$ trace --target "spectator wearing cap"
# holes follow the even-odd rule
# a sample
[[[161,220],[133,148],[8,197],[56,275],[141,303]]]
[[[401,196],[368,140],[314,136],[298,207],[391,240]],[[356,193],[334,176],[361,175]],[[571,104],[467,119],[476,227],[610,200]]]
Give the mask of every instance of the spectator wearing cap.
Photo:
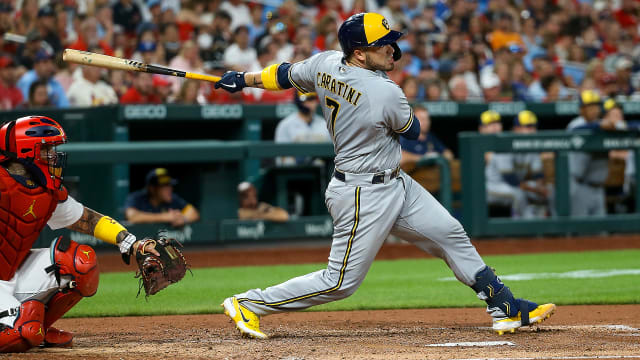
[[[287,211],[279,207],[273,206],[264,202],[259,202],[257,190],[253,184],[245,181],[240,183],[237,188],[239,205],[238,212],[238,220],[265,220],[277,222],[285,222],[289,220],[289,215]]]
[[[104,40],[99,39],[97,33],[97,27],[98,23],[95,17],[88,17],[81,24],[77,40],[69,46],[69,48],[83,51],[87,51],[91,47],[100,47],[103,51],[105,55],[113,56],[114,52],[109,43]]]
[[[501,96],[502,83],[499,76],[494,72],[485,72],[481,75],[480,82],[483,91],[484,101],[487,102],[492,102],[505,101],[506,99]]]
[[[170,98],[172,98],[172,84],[167,76],[156,74],[152,75],[152,83],[154,92],[159,99],[159,103],[168,103]]]
[[[22,66],[28,70],[32,70],[34,66],[34,61],[37,53],[43,48],[42,37],[39,31],[34,29],[26,34],[24,43],[19,45],[16,51],[16,60],[18,64]]]
[[[616,97],[618,94],[618,90],[617,79],[616,74],[604,73],[600,78],[598,82],[598,89],[600,94],[607,97]]]
[[[615,67],[618,91],[617,94],[619,95],[628,96],[632,95],[635,91],[631,81],[631,78],[633,63],[629,58],[622,56],[616,60]]]
[[[608,176],[608,152],[569,152],[569,160],[571,215],[588,216],[606,216],[606,209],[604,184]],[[601,104],[600,96],[594,90],[585,90],[579,96],[580,114],[568,124],[567,130],[572,131],[588,128],[600,128]]]
[[[515,218],[535,218],[546,217],[550,212],[552,207],[549,206],[553,199],[553,192],[551,187],[544,182],[544,176],[541,155],[540,153],[494,153],[485,169],[487,196],[488,205],[507,206],[511,207],[511,216]],[[529,110],[522,110],[514,119],[512,131],[517,134],[531,134],[537,132],[537,116]]]
[[[231,25],[231,15],[222,9],[216,12],[210,31],[203,31],[198,35],[197,42],[200,49],[200,54],[204,62],[210,64],[209,67],[219,67],[224,66],[224,51],[230,46],[231,42],[230,23]]]
[[[38,51],[35,57],[34,65],[34,69],[23,74],[17,83],[18,88],[21,90],[25,99],[29,99],[29,90],[32,83],[39,80],[47,82],[48,96],[54,107],[65,108],[69,106],[69,102],[67,98],[63,87],[53,76],[56,70],[53,60],[53,54],[43,48]]]
[[[276,62],[289,62],[293,56],[294,52],[294,46],[289,41],[287,29],[287,25],[282,22],[278,22],[269,28],[269,36],[265,39],[261,40],[261,42],[267,41],[275,43],[277,49],[276,56]]]
[[[234,32],[234,42],[225,51],[223,56],[224,66],[230,70],[241,71],[247,71],[252,64],[257,60],[257,54],[255,49],[249,45],[249,31],[247,26],[241,25],[236,28]]]
[[[157,168],[150,171],[146,176],[145,180],[146,184],[145,188],[134,192],[128,195],[125,204],[125,213],[127,221],[133,224],[144,223],[167,223],[174,227],[178,227],[198,221],[200,217],[199,213],[196,208],[174,192],[174,187],[177,183],[177,180],[172,178],[166,168]]]
[[[124,31],[129,35],[134,37],[136,28],[142,21],[142,14],[140,9],[138,5],[132,0],[119,0],[113,6],[113,22],[123,27]]]
[[[157,50],[158,49],[153,31],[149,30],[142,33],[138,42],[136,50],[132,56],[132,60],[138,61],[149,64],[159,64],[159,58]]]
[[[17,78],[16,65],[12,58],[8,55],[0,56],[0,110],[9,110],[14,109],[23,103],[23,95],[19,88],[16,85]]]
[[[152,74],[147,73],[137,72],[134,76],[133,84],[129,88],[120,98],[120,103],[125,104],[157,104],[161,103],[161,99],[158,97],[153,88],[153,79]]]
[[[46,5],[39,8],[37,18],[36,28],[40,35],[43,41],[47,43],[52,48],[54,53],[59,53],[63,50],[63,46],[60,37],[57,33],[56,24],[55,11],[51,5]]]
[[[503,129],[501,118],[500,114],[493,110],[487,110],[480,114],[478,125],[478,132],[481,134],[493,134],[502,133]],[[493,152],[488,152],[484,154],[485,160],[485,164],[489,164],[488,163],[493,155]]]
[[[107,70],[100,67],[88,66],[82,66],[80,69],[82,76],[75,79],[72,83],[67,92],[68,99],[72,106],[83,107],[97,106],[118,103],[118,98],[112,86],[102,80],[103,75],[108,74]],[[93,49],[96,53],[102,53],[97,49]]]
[[[400,138],[400,143],[402,150],[402,154],[400,166],[403,167],[411,163],[415,163],[425,156],[440,155],[444,157],[448,160],[453,160],[453,153],[437,137],[431,130],[431,121],[430,116],[426,108],[419,105],[413,106],[415,118],[419,120],[420,124],[420,136],[415,140],[409,140],[404,138]]]
[[[317,114],[319,103],[318,97],[316,93],[302,93],[297,92],[294,97],[294,102],[298,111],[289,115],[280,121],[277,126],[275,132],[275,143],[309,143],[332,142],[327,128],[326,122],[323,117]],[[278,165],[288,165],[303,164],[309,161],[307,158],[282,157],[277,159]]]

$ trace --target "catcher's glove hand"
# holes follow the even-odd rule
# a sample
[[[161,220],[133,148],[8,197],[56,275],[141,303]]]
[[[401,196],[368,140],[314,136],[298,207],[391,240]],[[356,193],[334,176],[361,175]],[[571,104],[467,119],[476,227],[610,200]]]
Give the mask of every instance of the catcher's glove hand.
[[[138,295],[143,287],[147,296],[155,294],[169,285],[180,281],[184,276],[189,267],[182,253],[174,244],[182,245],[176,240],[171,238],[167,238],[165,233],[158,233],[158,239],[145,238],[139,241],[135,249],[136,259],[139,269],[136,275],[140,280],[140,284]],[[159,256],[145,249],[155,249]]]

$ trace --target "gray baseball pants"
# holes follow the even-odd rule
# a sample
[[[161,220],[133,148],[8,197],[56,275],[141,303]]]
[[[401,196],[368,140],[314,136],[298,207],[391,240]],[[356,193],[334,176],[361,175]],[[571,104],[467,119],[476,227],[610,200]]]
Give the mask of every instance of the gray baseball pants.
[[[334,223],[333,240],[327,268],[291,279],[283,283],[263,289],[253,289],[235,296],[242,305],[260,316],[280,312],[298,310],[348,297],[355,292],[364,279],[381,246],[390,233],[408,241],[425,251],[444,260],[460,281],[469,286],[475,284],[475,274],[486,266],[469,239],[460,223],[424,188],[403,172],[396,178],[390,178],[391,171],[387,169],[384,183],[372,184],[371,179],[374,174],[347,174],[344,182],[333,177],[326,191],[325,201]]]

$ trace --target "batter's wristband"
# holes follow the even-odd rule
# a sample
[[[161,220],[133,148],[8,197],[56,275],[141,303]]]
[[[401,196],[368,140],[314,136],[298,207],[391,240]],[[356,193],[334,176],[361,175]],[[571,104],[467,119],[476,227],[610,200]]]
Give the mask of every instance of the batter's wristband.
[[[120,232],[127,230],[122,225],[113,219],[107,216],[102,216],[104,217],[100,218],[94,229],[94,237],[103,241],[116,245],[117,243],[117,237]]]
[[[264,88],[268,90],[282,90],[278,83],[277,78],[277,71],[280,64],[274,64],[265,68],[261,73],[261,77],[262,83]]]
[[[131,252],[131,248],[136,241],[138,239],[132,234],[128,234],[119,245],[120,252],[123,254],[129,255]]]

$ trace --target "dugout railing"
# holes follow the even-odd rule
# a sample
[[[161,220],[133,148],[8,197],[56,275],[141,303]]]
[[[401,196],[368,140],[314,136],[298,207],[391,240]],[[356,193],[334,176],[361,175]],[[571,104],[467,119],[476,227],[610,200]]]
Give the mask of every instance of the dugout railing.
[[[612,214],[605,216],[570,216],[570,203],[568,153],[572,151],[594,152],[621,149],[629,149],[635,152],[635,168],[640,170],[640,138],[638,132],[604,132],[592,133],[588,131],[567,132],[563,131],[546,131],[528,135],[508,133],[493,135],[482,135],[475,133],[460,133],[459,140],[461,167],[463,214],[462,219],[466,230],[472,236],[527,236],[549,234],[569,234],[615,232],[640,232],[640,213],[622,214]],[[485,152],[509,153],[518,152],[555,152],[555,203],[556,217],[526,220],[507,218],[489,218],[486,196],[485,162],[484,157]],[[635,172],[635,194],[640,194],[640,174]],[[640,196],[635,196],[635,209],[640,209]]]

